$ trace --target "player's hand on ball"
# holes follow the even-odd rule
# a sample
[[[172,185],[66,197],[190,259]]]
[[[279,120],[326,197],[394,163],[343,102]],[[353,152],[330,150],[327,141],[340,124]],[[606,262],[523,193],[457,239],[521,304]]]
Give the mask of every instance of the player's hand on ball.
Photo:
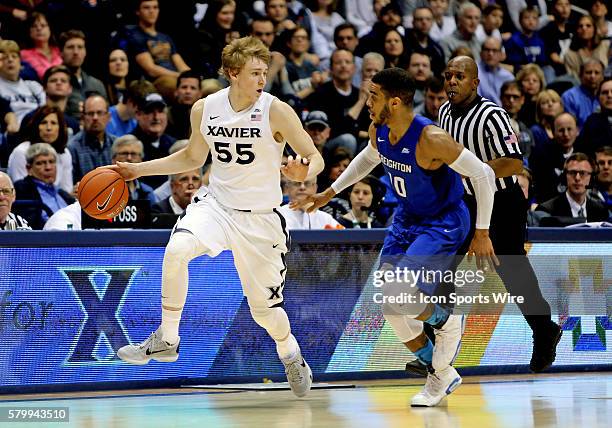
[[[335,192],[330,188],[325,191],[314,195],[308,196],[303,199],[290,202],[289,207],[294,210],[302,210],[310,213],[328,204],[331,199],[335,196]]]
[[[468,261],[471,261],[473,255],[474,257],[475,255],[477,268],[486,271],[491,270],[495,270],[495,267],[501,265],[494,251],[493,246],[488,234],[488,230],[482,229],[477,229],[472,240],[467,254],[468,256]]]
[[[309,161],[307,158],[303,158],[298,154],[294,159],[293,156],[288,156],[287,163],[281,166],[281,171],[289,180],[297,182],[303,182],[306,178],[308,173],[309,167]]]
[[[124,180],[129,181],[136,179],[141,176],[140,175],[137,168],[138,164],[126,162],[115,162],[117,164],[104,166],[100,168],[112,169],[121,175]]]

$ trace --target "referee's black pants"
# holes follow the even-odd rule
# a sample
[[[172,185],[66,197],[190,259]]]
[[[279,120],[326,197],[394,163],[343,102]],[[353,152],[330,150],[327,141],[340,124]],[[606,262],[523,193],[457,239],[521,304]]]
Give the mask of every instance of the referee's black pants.
[[[507,189],[498,190],[495,194],[493,210],[490,224],[489,235],[501,266],[495,267],[507,291],[513,296],[524,296],[525,302],[517,305],[534,333],[541,328],[545,329],[550,328],[551,316],[551,310],[549,305],[543,297],[534,271],[527,257],[524,247],[526,236],[527,210],[527,203],[521,188],[516,184]],[[476,211],[476,198],[466,194],[464,200],[470,211],[471,227],[467,238],[456,254],[460,255],[466,255],[475,231]],[[460,256],[456,262],[460,263]]]

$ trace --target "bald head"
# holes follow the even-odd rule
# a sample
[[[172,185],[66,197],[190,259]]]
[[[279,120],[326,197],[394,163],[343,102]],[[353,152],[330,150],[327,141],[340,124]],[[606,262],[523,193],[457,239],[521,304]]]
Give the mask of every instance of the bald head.
[[[569,113],[561,113],[555,118],[553,128],[553,133],[555,141],[559,144],[565,153],[569,152],[571,150],[578,135],[577,123],[575,117]]]
[[[469,78],[476,79],[478,78],[478,68],[476,62],[471,58],[467,56],[457,56],[449,61],[447,67],[451,67],[451,65],[455,67],[463,69],[463,71]]]
[[[473,59],[466,56],[458,56],[449,61],[443,74],[444,80],[444,89],[452,105],[459,106],[467,106],[478,96],[477,91],[479,83],[477,66]]]

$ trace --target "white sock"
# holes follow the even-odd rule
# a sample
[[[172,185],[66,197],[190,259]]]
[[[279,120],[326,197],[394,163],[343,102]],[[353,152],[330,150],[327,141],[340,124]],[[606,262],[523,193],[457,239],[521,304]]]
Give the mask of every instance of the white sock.
[[[179,339],[179,334],[178,336],[180,322],[182,313],[182,309],[180,310],[169,310],[162,307],[162,319],[161,328],[162,336],[163,340],[170,344],[175,344]]]
[[[286,360],[293,358],[297,353],[299,349],[299,346],[295,337],[291,334],[284,340],[282,341],[276,341],[276,346],[278,355],[281,359]]]

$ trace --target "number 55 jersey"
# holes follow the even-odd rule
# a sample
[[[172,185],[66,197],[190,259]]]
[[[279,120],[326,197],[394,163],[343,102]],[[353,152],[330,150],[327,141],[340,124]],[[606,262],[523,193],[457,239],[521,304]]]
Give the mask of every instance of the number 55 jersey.
[[[234,111],[229,100],[229,87],[206,97],[200,130],[211,151],[212,161],[209,190],[221,205],[238,210],[265,210],[280,206],[282,199],[282,192],[280,186],[280,171],[284,142],[280,143],[275,140],[272,133],[269,114],[271,105],[275,97],[263,91],[253,106],[239,112]]]

